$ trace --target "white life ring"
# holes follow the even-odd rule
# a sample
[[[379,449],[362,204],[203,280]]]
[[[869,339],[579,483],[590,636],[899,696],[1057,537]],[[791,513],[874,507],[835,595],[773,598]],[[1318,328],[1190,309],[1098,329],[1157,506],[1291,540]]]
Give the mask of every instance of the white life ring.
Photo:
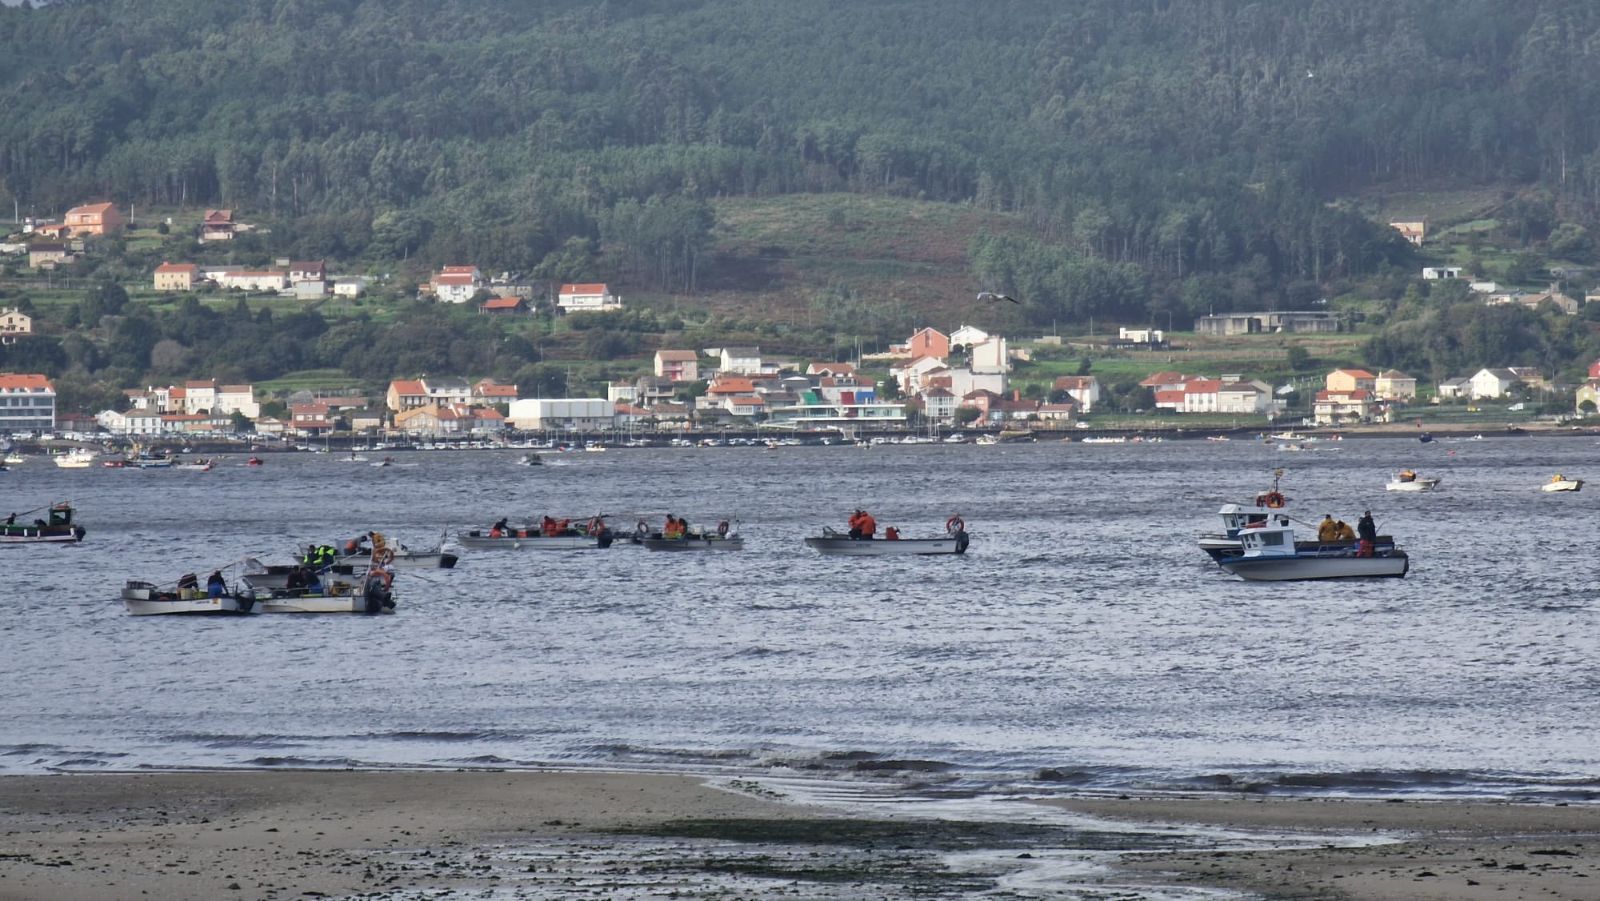
[[[945,526],[947,534],[953,534],[959,532],[964,532],[964,520],[958,515],[953,515],[946,521]]]

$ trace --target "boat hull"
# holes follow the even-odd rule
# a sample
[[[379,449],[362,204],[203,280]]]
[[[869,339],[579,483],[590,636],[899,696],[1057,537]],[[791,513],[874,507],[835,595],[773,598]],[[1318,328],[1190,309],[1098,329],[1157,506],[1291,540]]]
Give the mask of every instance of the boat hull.
[[[1549,482],[1541,486],[1541,490],[1545,492],[1573,492],[1581,490],[1583,484],[1583,480],[1565,480],[1558,482]]]
[[[1215,561],[1240,557],[1244,554],[1242,544],[1237,538],[1231,538],[1221,535],[1210,535],[1199,538],[1199,546]],[[1296,553],[1329,556],[1353,554],[1358,546],[1358,542],[1323,542],[1308,540],[1296,542]],[[1391,536],[1379,536],[1375,543],[1375,553],[1382,555],[1395,552],[1395,546]]]
[[[1390,481],[1385,485],[1387,491],[1408,492],[1421,492],[1434,490],[1440,482],[1438,478],[1423,479],[1419,478],[1411,481]]]
[[[731,551],[742,550],[744,546],[742,537],[734,535],[725,537],[713,536],[691,536],[679,539],[670,539],[659,537],[648,537],[638,540],[647,550],[669,552],[696,551]]]
[[[261,569],[244,573],[242,579],[253,588],[268,591],[280,591],[287,588],[289,575],[299,567],[289,564],[273,564]],[[364,562],[359,567],[348,563],[337,563],[317,570],[320,578],[326,580],[330,578],[352,580],[365,572],[366,567]]]
[[[1405,577],[1409,568],[1409,559],[1402,551],[1396,551],[1386,556],[1359,557],[1351,556],[1293,556],[1253,558],[1245,557],[1225,559],[1218,562],[1225,570],[1248,581],[1285,581]]]
[[[254,612],[255,598],[251,595],[226,594],[216,598],[197,592],[180,593],[172,590],[160,590],[148,583],[130,582],[121,590],[121,597],[128,612],[133,615],[246,615]]]
[[[394,613],[393,604],[376,604],[369,610],[368,600],[363,592],[337,595],[292,595],[287,592],[275,592],[271,595],[257,598],[257,606],[261,613],[326,613],[365,614]]]
[[[473,549],[510,550],[578,550],[608,547],[611,542],[609,536],[574,535],[548,536],[530,534],[523,536],[512,535],[497,537],[492,537],[484,533],[474,531],[458,533],[456,541],[464,547]]]
[[[953,535],[924,539],[851,539],[847,537],[808,537],[803,540],[806,545],[824,555],[873,557],[919,555],[959,555],[966,551],[969,543],[968,534],[961,532]]]

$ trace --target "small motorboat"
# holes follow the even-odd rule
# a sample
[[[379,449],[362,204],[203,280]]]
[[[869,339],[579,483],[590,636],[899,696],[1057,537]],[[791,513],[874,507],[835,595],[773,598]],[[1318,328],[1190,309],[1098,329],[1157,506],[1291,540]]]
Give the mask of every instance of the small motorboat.
[[[94,452],[85,448],[76,448],[67,453],[58,455],[52,458],[55,465],[61,468],[90,468],[98,455]]]
[[[1267,523],[1244,529],[1238,534],[1243,548],[1241,555],[1225,557],[1217,562],[1223,569],[1248,581],[1285,581],[1365,578],[1398,578],[1406,576],[1410,560],[1404,551],[1392,546],[1386,550],[1376,546],[1364,557],[1358,546],[1306,548],[1296,541],[1288,517],[1280,514]]]
[[[528,466],[537,466],[542,465],[542,459],[538,453],[530,453],[525,455],[517,461],[517,465]]]
[[[216,460],[209,458],[200,458],[192,461],[175,463],[171,468],[178,470],[198,471],[205,472],[210,471],[216,466]]]
[[[1418,435],[1419,442],[1424,443],[1430,443],[1434,440],[1432,435],[1427,432],[1423,432]]]
[[[963,520],[958,516],[952,516],[946,523],[946,530],[943,535],[924,538],[883,537],[858,538],[824,527],[822,536],[804,538],[805,545],[824,555],[842,556],[960,555],[966,553],[971,539],[965,530]]]
[[[456,540],[463,547],[474,549],[537,550],[560,550],[603,549],[612,546],[615,535],[605,524],[603,517],[596,516],[586,522],[574,524],[571,520],[561,520],[548,534],[541,524],[531,523],[515,526],[508,525],[504,519],[487,529],[473,529],[457,533]]]
[[[742,536],[731,528],[728,521],[724,520],[711,532],[692,528],[672,537],[668,537],[660,532],[651,532],[643,528],[636,531],[635,541],[651,551],[736,550],[742,550],[744,546]],[[639,526],[646,526],[641,519]]]
[[[251,456],[247,460],[245,465],[249,467],[258,467],[263,465],[264,461],[260,458],[255,456]]]
[[[81,542],[87,530],[73,522],[73,509],[69,502],[57,502],[48,508],[47,519],[35,519],[28,523],[15,522],[17,514],[12,514],[0,523],[0,544],[19,544],[52,543],[61,544]]]
[[[237,586],[226,588],[216,597],[199,587],[196,577],[191,574],[181,577],[176,586],[163,588],[147,581],[128,580],[121,591],[121,598],[128,612],[135,616],[173,614],[202,615],[244,615],[254,612],[255,596],[250,588]]]
[[[1398,473],[1385,485],[1386,491],[1418,492],[1435,490],[1442,479],[1419,477],[1415,471],[1407,469]]]
[[[1575,492],[1581,490],[1584,483],[1582,479],[1570,479],[1559,473],[1552,476],[1550,480],[1541,486],[1541,490],[1545,492]]]

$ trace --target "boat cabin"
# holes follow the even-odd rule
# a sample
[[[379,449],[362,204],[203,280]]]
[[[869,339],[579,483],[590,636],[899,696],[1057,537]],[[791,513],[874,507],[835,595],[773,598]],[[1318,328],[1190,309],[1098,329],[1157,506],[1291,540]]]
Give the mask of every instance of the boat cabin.
[[[1293,529],[1286,517],[1279,516],[1277,522],[1244,528],[1238,535],[1245,557],[1290,556],[1296,556],[1296,547]]]
[[[1219,512],[1222,519],[1225,534],[1229,538],[1237,538],[1241,530],[1252,527],[1267,525],[1269,514],[1263,510],[1253,509],[1230,503],[1223,505]]]

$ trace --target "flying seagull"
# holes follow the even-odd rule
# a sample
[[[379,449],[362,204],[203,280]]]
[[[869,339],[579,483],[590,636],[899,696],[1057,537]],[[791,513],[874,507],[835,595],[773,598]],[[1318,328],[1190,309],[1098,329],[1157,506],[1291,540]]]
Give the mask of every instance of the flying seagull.
[[[983,291],[978,294],[976,299],[981,302],[1006,301],[1020,305],[1021,302],[1010,296],[987,291]]]

